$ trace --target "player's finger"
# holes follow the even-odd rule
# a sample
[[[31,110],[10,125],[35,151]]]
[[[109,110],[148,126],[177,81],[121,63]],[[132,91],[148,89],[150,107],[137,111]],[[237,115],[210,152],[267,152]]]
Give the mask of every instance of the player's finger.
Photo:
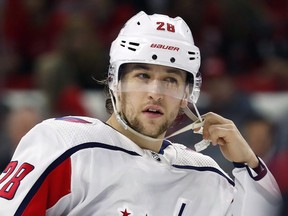
[[[219,144],[222,145],[226,144],[226,142],[229,142],[229,135],[233,130],[233,125],[229,124],[216,124],[218,125],[213,125],[209,126],[206,133],[208,133],[207,135],[208,137],[211,141],[213,145]]]
[[[214,145],[219,144],[226,144],[224,143],[223,143],[223,139],[225,142],[225,138],[227,134],[227,129],[219,126],[215,127],[211,127],[209,131],[210,139],[212,144]],[[220,141],[221,143],[218,142]]]
[[[230,128],[233,124],[233,122],[231,120],[223,118],[223,117],[214,113],[210,112],[211,113],[208,113],[203,116],[204,120],[203,131],[203,138],[205,139],[209,139],[210,132],[209,131],[210,127],[213,125],[222,125],[224,128],[224,125],[226,125],[225,127],[229,126]]]
[[[210,112],[208,113],[207,113],[203,115],[202,116],[206,123],[207,124],[219,124],[224,123],[228,121],[229,120],[215,113],[211,112]]]

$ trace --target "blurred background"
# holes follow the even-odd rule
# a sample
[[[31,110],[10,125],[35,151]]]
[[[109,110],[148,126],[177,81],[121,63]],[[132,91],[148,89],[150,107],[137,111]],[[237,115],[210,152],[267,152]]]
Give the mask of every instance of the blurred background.
[[[288,82],[288,0],[143,0],[139,1],[123,0],[0,0],[0,152],[0,172],[5,168],[22,136],[36,124],[46,118],[67,115],[86,115],[95,117],[105,121],[108,117],[105,108],[103,87],[94,80],[104,79],[108,68],[110,44],[116,37],[123,24],[132,16],[141,10],[149,14],[162,13],[173,17],[178,16],[182,17],[190,27],[196,44],[200,48],[202,60],[201,71],[203,78],[202,93],[198,104],[200,113],[212,111],[231,119],[235,122],[256,153],[263,158],[275,176],[283,193],[288,191]],[[214,157],[227,173],[231,173],[232,166],[223,159],[217,147],[209,147],[204,152]],[[199,137],[188,132],[172,139],[192,147]]]

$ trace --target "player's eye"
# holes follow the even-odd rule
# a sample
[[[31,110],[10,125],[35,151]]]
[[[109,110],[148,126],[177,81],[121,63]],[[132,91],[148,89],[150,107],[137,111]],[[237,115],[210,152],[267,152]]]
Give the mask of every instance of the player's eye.
[[[176,78],[172,77],[168,77],[164,79],[167,83],[173,84],[177,84],[178,82],[178,80]]]
[[[143,80],[147,80],[151,77],[147,74],[145,73],[137,73],[136,76],[138,79]]]

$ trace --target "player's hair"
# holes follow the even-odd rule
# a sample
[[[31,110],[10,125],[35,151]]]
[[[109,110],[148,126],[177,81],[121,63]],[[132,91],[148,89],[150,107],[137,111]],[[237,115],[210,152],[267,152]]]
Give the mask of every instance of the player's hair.
[[[104,92],[107,98],[106,97],[105,105],[106,111],[108,114],[112,114],[114,110],[113,109],[112,101],[111,98],[111,94],[110,96],[111,92],[109,90],[109,86],[108,81],[109,77],[108,77],[104,80],[99,82],[104,85]],[[126,69],[125,69],[127,64],[122,64],[119,69],[119,74],[121,74],[125,73]],[[112,95],[113,97],[115,96],[113,95]],[[121,75],[120,78],[121,80]]]

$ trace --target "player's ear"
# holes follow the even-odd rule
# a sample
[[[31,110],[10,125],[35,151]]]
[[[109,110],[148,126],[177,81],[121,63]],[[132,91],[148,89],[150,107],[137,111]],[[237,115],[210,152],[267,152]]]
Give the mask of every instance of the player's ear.
[[[122,95],[118,92],[114,95],[115,97],[116,102],[117,100],[116,104],[116,108],[118,112],[121,110],[121,99],[120,95]]]
[[[119,91],[117,90],[118,91],[110,91],[111,96],[112,95],[111,99],[112,98],[113,101],[114,99],[114,103],[115,102],[113,106],[116,110],[118,112],[120,112],[121,105],[119,104],[121,104],[121,100]],[[118,87],[116,88],[118,89]]]
[[[182,108],[186,108],[188,105],[188,100],[185,98],[184,97],[181,101],[180,107]]]
[[[190,87],[186,86],[184,95],[181,101],[180,107],[182,108],[186,108],[188,105],[188,100],[189,92],[189,88]]]

